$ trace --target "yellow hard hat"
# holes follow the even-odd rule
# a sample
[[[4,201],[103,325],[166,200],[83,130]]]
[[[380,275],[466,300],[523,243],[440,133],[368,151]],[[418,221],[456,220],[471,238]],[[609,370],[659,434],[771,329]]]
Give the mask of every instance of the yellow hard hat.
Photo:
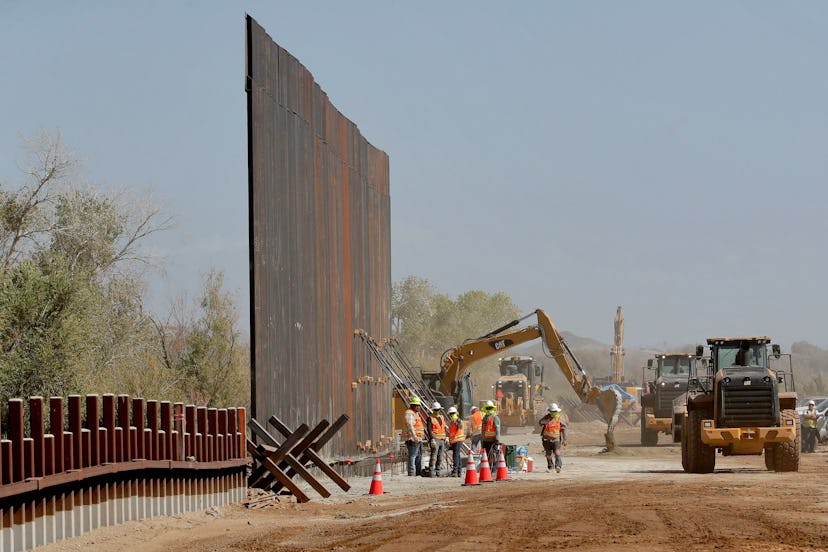
[[[412,396],[409,401],[409,404],[412,405],[417,405],[417,406],[421,405],[421,401],[419,397],[415,396]]]

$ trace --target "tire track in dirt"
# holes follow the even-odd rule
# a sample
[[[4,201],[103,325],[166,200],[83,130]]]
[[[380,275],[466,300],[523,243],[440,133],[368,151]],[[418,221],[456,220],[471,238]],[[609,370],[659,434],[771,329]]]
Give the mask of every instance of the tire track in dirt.
[[[803,455],[800,473],[776,473],[765,471],[762,457],[717,457],[717,470],[711,474],[684,474],[676,445],[624,447],[612,454],[600,454],[601,425],[575,424],[563,474],[531,473],[514,477],[509,481],[461,488],[458,480],[410,478],[389,473],[385,481],[386,495],[375,497],[353,492],[304,504],[283,504],[272,509],[248,510],[235,506],[223,508],[218,519],[201,513],[103,529],[44,550],[105,551],[128,548],[154,551],[284,550],[369,550],[373,551],[486,549],[638,552],[673,551],[800,551],[826,548],[828,533],[828,457],[823,446],[817,454]],[[617,430],[619,443],[638,442],[638,428]],[[353,489],[367,489],[371,478],[351,478]],[[529,452],[537,457],[538,443],[531,444]]]
[[[335,535],[318,533],[306,540],[304,549],[378,550],[415,548],[440,550],[452,546],[463,545],[530,550],[548,549],[615,550],[708,550],[713,549],[812,550],[828,540],[828,527],[823,521],[806,530],[798,526],[795,511],[798,500],[790,496],[791,486],[771,487],[752,483],[735,485],[719,476],[711,476],[713,480],[653,483],[645,486],[640,483],[619,483],[546,485],[520,482],[482,490],[473,496],[456,494],[432,508],[427,501],[418,508],[408,507],[409,517],[397,506],[366,519],[348,520]],[[453,522],[465,528],[462,534],[452,537],[446,532]]]

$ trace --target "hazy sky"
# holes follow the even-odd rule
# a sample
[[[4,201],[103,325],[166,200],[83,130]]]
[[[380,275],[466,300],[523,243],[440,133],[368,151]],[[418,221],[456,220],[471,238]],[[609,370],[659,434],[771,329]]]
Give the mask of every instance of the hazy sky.
[[[828,4],[817,2],[415,2],[48,2],[0,1],[0,183],[19,183],[20,135],[56,130],[84,160],[86,177],[103,186],[149,188],[177,219],[178,226],[152,242],[167,258],[165,276],[153,278],[153,304],[162,305],[181,290],[197,293],[200,274],[214,267],[225,272],[229,288],[237,291],[244,329],[248,329],[247,186],[244,74],[244,15],[246,11],[312,72],[336,106],[359,126],[365,138],[391,156],[393,280],[412,274],[430,279],[439,290],[453,296],[471,289],[507,292],[523,310],[547,309],[560,328],[610,343],[616,306],[624,305],[626,346],[700,343],[712,335],[769,334],[786,347],[800,338],[827,348],[828,198]]]

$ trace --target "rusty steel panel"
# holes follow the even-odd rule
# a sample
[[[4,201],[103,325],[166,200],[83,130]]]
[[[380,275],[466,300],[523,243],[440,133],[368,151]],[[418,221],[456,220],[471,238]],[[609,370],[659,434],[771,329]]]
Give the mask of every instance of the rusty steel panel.
[[[321,452],[332,458],[355,458],[385,450],[392,439],[391,387],[380,368],[353,339],[354,329],[362,328],[372,335],[385,336],[390,334],[390,219],[389,162],[387,154],[371,145],[361,134],[357,126],[336,109],[309,71],[291,54],[274,42],[256,21],[246,17],[246,83],[248,118],[252,398],[253,416],[263,420],[274,414],[292,428],[347,414],[351,419]]]

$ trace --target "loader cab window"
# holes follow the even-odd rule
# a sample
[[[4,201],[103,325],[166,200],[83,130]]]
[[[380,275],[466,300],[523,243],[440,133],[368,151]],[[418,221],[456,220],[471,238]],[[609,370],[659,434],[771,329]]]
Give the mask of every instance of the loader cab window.
[[[721,368],[726,368],[730,366],[767,366],[767,351],[765,345],[761,344],[746,342],[735,342],[719,345],[717,353],[717,366]]]
[[[690,371],[690,357],[668,357],[663,359],[663,363],[661,369],[661,375],[688,375]]]

